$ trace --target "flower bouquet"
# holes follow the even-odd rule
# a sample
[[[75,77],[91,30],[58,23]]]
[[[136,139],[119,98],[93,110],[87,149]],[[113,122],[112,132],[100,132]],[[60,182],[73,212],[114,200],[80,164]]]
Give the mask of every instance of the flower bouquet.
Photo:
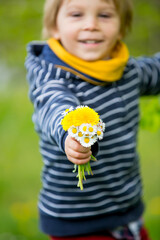
[[[105,125],[101,119],[99,117],[98,113],[96,112],[92,109],[87,106],[79,106],[75,109],[72,107],[68,109],[67,108],[63,114],[63,118],[61,121],[61,125],[66,132],[67,130],[69,135],[79,141],[81,145],[85,147],[89,147],[93,145],[99,138],[100,141],[103,137],[103,133],[105,129]],[[76,172],[78,166],[78,172],[77,176],[78,178],[78,182],[77,186],[82,190],[83,190],[83,180],[86,180],[85,173],[86,171],[89,175],[93,175],[92,170],[90,164],[90,160],[88,163],[80,165],[74,165],[74,169],[73,172]],[[91,156],[91,160],[96,161],[96,159],[92,154]]]

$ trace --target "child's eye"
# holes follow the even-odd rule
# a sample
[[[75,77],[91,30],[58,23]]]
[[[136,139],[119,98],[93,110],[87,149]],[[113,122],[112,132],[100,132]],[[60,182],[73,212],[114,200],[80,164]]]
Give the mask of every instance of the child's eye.
[[[111,14],[107,13],[102,13],[98,15],[100,16],[98,17],[105,18],[111,18]]]
[[[82,13],[78,12],[74,12],[70,13],[70,16],[73,17],[78,18],[76,17],[81,17],[82,15]]]

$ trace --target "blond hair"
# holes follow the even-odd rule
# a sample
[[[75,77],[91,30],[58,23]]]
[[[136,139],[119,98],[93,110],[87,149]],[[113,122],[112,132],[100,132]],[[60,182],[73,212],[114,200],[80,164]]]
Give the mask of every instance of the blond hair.
[[[42,33],[43,38],[47,38],[51,37],[51,32],[56,26],[56,20],[59,9],[63,1],[64,0],[46,0],[44,8],[44,9],[43,28]],[[131,29],[132,24],[133,12],[132,4],[131,0],[111,0],[113,1],[118,13],[120,17],[121,24],[121,28],[120,31],[123,38],[124,38]]]

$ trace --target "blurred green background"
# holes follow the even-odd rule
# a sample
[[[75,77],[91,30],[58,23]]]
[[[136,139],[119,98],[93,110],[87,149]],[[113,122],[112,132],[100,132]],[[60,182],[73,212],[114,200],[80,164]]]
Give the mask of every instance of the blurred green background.
[[[0,0],[0,240],[44,240],[48,238],[39,232],[38,225],[37,198],[41,184],[40,179],[40,172],[42,167],[42,163],[38,148],[38,138],[35,132],[31,119],[33,108],[28,98],[28,88],[26,80],[26,72],[24,67],[24,63],[26,54],[26,45],[29,41],[41,39],[42,17],[43,7],[44,1],[24,0]],[[141,123],[138,146],[141,159],[141,166],[144,189],[144,200],[146,204],[146,210],[144,219],[153,240],[160,240],[160,138],[160,99],[157,97],[149,97],[141,99]],[[130,49],[130,53],[135,56],[142,55],[150,55],[159,51],[160,29],[160,0],[134,0],[135,15],[133,27],[131,35],[126,40]]]

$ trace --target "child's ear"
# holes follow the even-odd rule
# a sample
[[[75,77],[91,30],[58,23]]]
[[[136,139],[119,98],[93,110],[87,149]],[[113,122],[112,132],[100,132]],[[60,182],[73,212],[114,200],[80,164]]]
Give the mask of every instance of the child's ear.
[[[60,39],[60,35],[58,29],[55,28],[51,30],[51,35],[54,39],[59,40]]]

